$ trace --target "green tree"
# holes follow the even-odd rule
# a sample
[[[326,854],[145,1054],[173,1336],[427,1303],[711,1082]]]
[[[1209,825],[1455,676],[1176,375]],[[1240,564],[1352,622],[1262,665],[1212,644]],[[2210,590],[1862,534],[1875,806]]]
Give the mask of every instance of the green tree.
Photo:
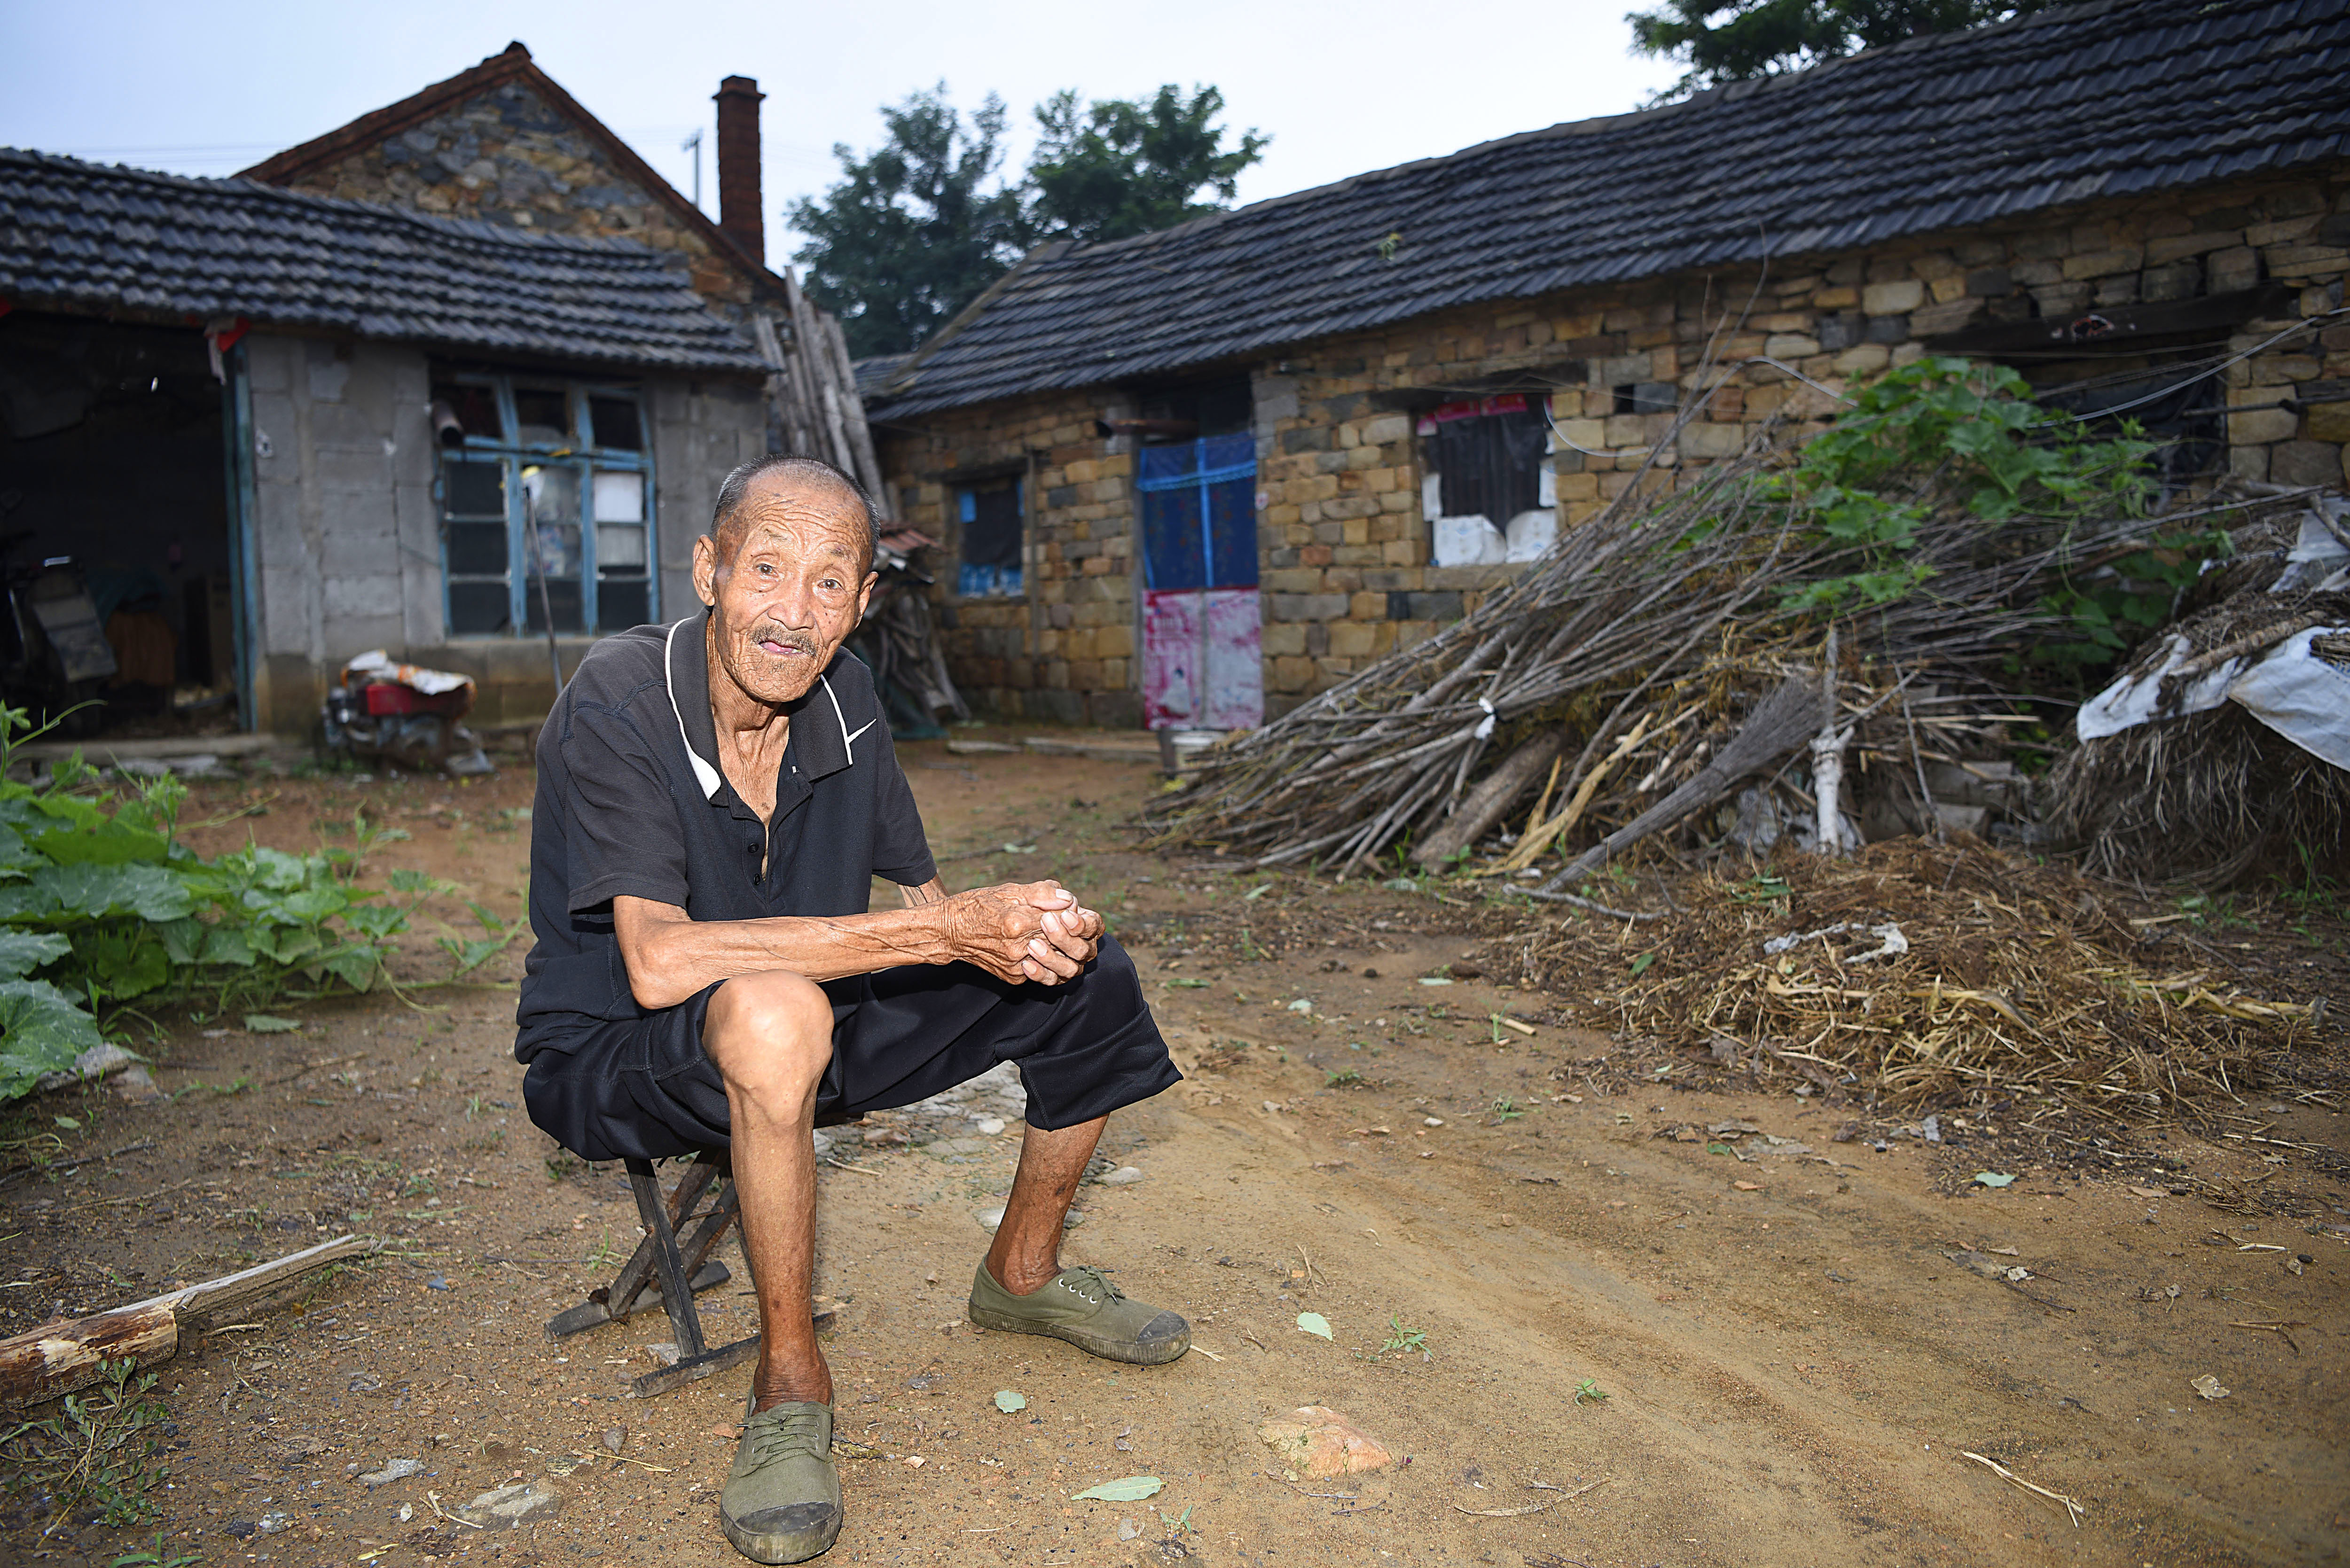
[[[1225,109],[1222,92],[1212,86],[1196,88],[1189,100],[1170,83],[1148,101],[1108,99],[1085,105],[1073,88],[1056,94],[1035,110],[1043,135],[1027,168],[1028,218],[1040,237],[1064,237],[1090,242],[1118,239],[1159,230],[1231,204],[1240,173],[1260,160],[1270,139],[1251,129],[1230,151],[1223,148],[1224,129],[1211,123]],[[1213,192],[1213,201],[1193,200],[1203,189]]]
[[[1627,13],[1637,53],[1674,59],[1689,67],[1679,83],[1659,97],[1669,100],[1697,90],[1810,67],[1820,61],[1924,35],[1966,30],[2045,8],[2057,0],[1664,0],[1655,10]]]
[[[809,296],[840,318],[852,356],[909,351],[950,319],[1016,260],[1030,237],[1017,191],[988,187],[1003,162],[1003,103],[992,93],[968,120],[950,101],[943,83],[881,111],[888,134],[883,145],[860,160],[846,143],[834,146],[845,176],[819,199],[800,199],[788,212],[791,224],[808,238],[794,255],[806,267]]]

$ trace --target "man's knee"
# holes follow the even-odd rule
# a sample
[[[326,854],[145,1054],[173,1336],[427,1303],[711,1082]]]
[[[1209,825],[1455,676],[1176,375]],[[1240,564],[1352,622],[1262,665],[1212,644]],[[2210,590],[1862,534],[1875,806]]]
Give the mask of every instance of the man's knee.
[[[818,984],[794,973],[772,971],[722,982],[707,1005],[702,1035],[703,1047],[731,1088],[757,1096],[778,1095],[797,1098],[811,1093],[831,1059],[833,1016],[830,999]]]

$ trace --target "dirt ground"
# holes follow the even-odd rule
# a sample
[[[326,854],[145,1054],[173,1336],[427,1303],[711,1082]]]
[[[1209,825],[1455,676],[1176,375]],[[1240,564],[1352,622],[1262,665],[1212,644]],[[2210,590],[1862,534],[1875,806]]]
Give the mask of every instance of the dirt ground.
[[[950,1105],[842,1128],[821,1176],[819,1291],[842,1301],[828,1334],[842,1436],[875,1451],[843,1464],[850,1517],[831,1561],[853,1563],[1217,1564],[2250,1563],[2336,1560],[2350,1539],[2345,1270],[2350,1204],[2339,1094],[2252,1089],[2204,1129],[2106,1127],[2065,1157],[1981,1113],[1944,1112],[1932,1144],[1908,1118],[1825,1108],[1794,1094],[1696,1088],[1672,1060],[1563,1023],[1574,1000],[1471,978],[1498,916],[1416,892],[1249,877],[1135,852],[1117,826],[1159,781],[1143,765],[1073,757],[953,756],[936,742],[900,748],[951,886],[1057,874],[1107,915],[1136,954],[1188,1082],[1112,1119],[1103,1152],[1141,1179],[1084,1188],[1066,1253],[1193,1321],[1196,1352],[1163,1369],[1117,1368],[1059,1344],[973,1330],[962,1305],[1018,1143]],[[135,1105],[107,1090],[43,1097],[13,1117],[0,1210],[0,1332],[114,1304],[354,1231],[389,1238],[381,1255],[190,1338],[159,1374],[173,1439],[159,1520],[126,1532],[52,1517],[19,1493],[0,1530],[0,1558],[101,1565],[154,1541],[213,1564],[733,1563],[713,1518],[747,1376],[737,1371],[649,1402],[619,1397],[671,1331],[658,1312],[556,1343],[540,1326],[608,1277],[639,1235],[624,1177],[566,1158],[524,1117],[509,1044],[519,944],[487,968],[497,982],[303,1006],[296,1033],[182,1026],[153,1048],[165,1099]],[[414,866],[462,885],[425,912],[473,934],[461,898],[520,909],[531,777],[513,755],[493,781],[277,777],[199,785],[190,817],[267,808],[192,835],[197,846],[348,844],[354,809],[413,836],[371,851],[368,876]],[[1327,1405],[1394,1450],[1396,1467],[1341,1481],[1291,1480],[1254,1432],[1272,1415]],[[2340,984],[2342,929],[2257,933],[2284,1000]],[[561,1499],[555,1514],[513,1531],[476,1531],[438,1517],[489,1488],[544,1477]],[[736,1338],[751,1320],[738,1277],[702,1300],[713,1341]],[[1073,1501],[1073,1492],[1130,1474],[1164,1480],[1148,1503]],[[420,981],[447,972],[424,919],[399,972]],[[2002,1479],[1970,1454],[2080,1502],[2081,1518]],[[357,1478],[404,1458],[421,1472],[374,1487]],[[2199,1194],[2259,1192],[2222,1210]]]

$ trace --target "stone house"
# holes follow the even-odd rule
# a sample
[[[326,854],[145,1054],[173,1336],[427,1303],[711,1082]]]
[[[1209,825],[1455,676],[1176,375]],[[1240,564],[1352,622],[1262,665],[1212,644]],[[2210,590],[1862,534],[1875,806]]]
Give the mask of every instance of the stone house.
[[[1742,449],[1767,418],[1824,421],[1853,381],[1934,352],[2012,363],[2057,407],[2136,418],[2163,439],[2172,483],[2343,484],[2349,429],[2350,5],[2096,0],[1970,33],[1927,38],[1631,115],[1560,125],[1107,244],[1042,246],[903,364],[874,368],[867,400],[899,512],[959,557],[938,588],[958,682],[1010,712],[1114,725],[1243,724],[1279,712],[1450,618],[1631,484],[1683,403],[1728,376],[1640,483],[1656,485]]]
[[[553,689],[545,635],[550,608],[567,668],[592,638],[690,603],[689,556],[728,467],[769,448],[764,383],[775,369],[741,326],[716,313],[661,253],[632,242],[545,234],[278,190],[245,180],[197,180],[0,149],[0,485],[27,558],[70,554],[172,628],[180,680],[234,692],[242,728],[306,735],[344,660],[368,649],[475,676],[484,722],[543,714]]]
[[[344,659],[369,649],[473,675],[484,722],[535,719],[553,699],[546,632],[551,617],[566,670],[597,635],[691,607],[690,554],[729,468],[771,449],[820,452],[874,483],[879,475],[838,327],[764,265],[756,83],[729,77],[717,92],[720,219],[714,223],[532,63],[519,43],[473,68],[222,181],[200,181],[0,151],[0,493],[32,556],[72,554],[172,644],[169,684],[233,691],[243,728],[305,734]]]

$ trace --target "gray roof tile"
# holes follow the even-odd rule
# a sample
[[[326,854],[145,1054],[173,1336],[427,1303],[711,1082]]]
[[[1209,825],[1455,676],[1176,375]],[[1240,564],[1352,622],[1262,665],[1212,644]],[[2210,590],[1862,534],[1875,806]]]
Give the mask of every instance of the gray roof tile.
[[[2350,153],[2350,0],[2101,0],[1969,33],[1929,37],[1637,114],[1559,125],[1106,244],[1043,246],[984,303],[941,332],[869,402],[879,418],[1159,373],[1389,324],[1443,308],[1778,256],[1841,251],[2084,202],[2283,169]],[[1391,262],[1376,250],[1390,231],[1402,238]]]
[[[675,258],[630,242],[536,234],[479,222],[441,219],[390,207],[296,193],[245,180],[200,180],[0,148],[0,297],[20,306],[200,317],[243,316],[257,324],[330,329],[448,348],[648,368],[758,372],[767,369],[748,337],[691,290]]]

